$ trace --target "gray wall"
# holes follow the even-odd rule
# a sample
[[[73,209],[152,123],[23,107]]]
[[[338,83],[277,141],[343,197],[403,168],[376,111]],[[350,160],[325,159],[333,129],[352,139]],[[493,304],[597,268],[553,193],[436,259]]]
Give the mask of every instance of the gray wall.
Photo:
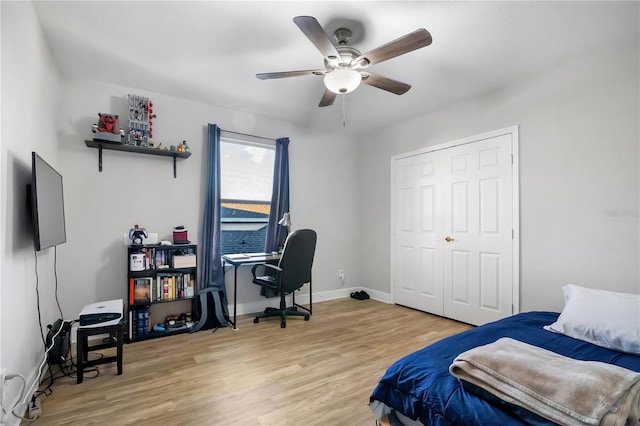
[[[0,366],[7,369],[7,373],[20,373],[26,377],[30,386],[34,382],[35,368],[42,360],[44,351],[38,320],[36,285],[39,291],[42,326],[52,323],[58,316],[54,294],[55,284],[53,271],[54,253],[52,249],[35,254],[30,220],[26,207],[26,186],[31,180],[31,151],[36,151],[56,169],[60,166],[58,150],[56,144],[58,129],[57,105],[59,93],[58,72],[42,34],[31,3],[17,2],[0,2],[2,40],[1,99],[2,118],[0,156],[0,221],[1,269],[0,292]],[[20,383],[18,378],[7,382],[6,402],[16,401]],[[7,416],[7,422],[17,424],[15,416]]]
[[[337,133],[319,135],[287,123],[135,89],[88,81],[64,81],[62,107],[64,127],[58,140],[61,166],[65,181],[68,233],[68,243],[60,247],[59,266],[60,279],[64,284],[62,302],[71,314],[76,313],[88,302],[126,297],[126,253],[121,235],[137,224],[159,234],[160,239],[170,239],[172,226],[183,225],[190,230],[189,239],[196,244],[199,239],[206,167],[205,158],[206,123],[215,123],[224,129],[271,137],[290,136],[291,201],[292,229],[313,228],[318,232],[319,238],[314,267],[314,291],[324,291],[336,288],[338,268],[355,275],[358,263],[355,234],[357,206],[350,201],[356,198],[356,182],[353,176],[357,158],[356,146]],[[91,127],[97,117],[97,112],[110,112],[126,116],[126,93],[148,96],[154,103],[154,142],[169,145],[186,139],[193,156],[177,162],[177,179],[173,179],[171,159],[163,157],[139,155],[110,151],[103,151],[103,173],[98,173],[97,150],[87,148],[83,140],[92,138]],[[247,283],[246,278],[250,268],[243,268],[238,303],[245,304],[265,300],[259,294],[259,287]],[[233,122],[238,113],[247,116],[249,125],[240,128]],[[334,219],[340,211],[346,220],[338,224]]]
[[[519,125],[520,142],[521,310],[560,310],[563,305],[560,287],[567,283],[637,293],[640,289],[639,268],[639,89],[638,44],[593,54],[531,80],[462,102],[370,135],[360,141],[360,198],[361,280],[367,287],[390,293],[390,158],[394,155],[514,125]]]

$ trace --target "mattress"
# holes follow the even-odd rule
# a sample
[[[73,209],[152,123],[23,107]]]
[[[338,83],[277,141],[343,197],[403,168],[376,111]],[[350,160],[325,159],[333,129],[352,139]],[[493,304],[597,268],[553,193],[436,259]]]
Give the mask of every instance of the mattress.
[[[378,383],[370,397],[372,407],[383,405],[411,419],[418,420],[425,425],[544,425],[554,424],[522,408],[486,396],[468,387],[463,390],[459,381],[449,373],[449,366],[457,355],[474,347],[491,343],[501,337],[509,337],[575,359],[605,362],[640,372],[640,357],[604,348],[559,334],[544,330],[543,326],[553,323],[560,314],[552,312],[529,312],[519,314],[466,331],[444,339],[406,356],[391,365]]]

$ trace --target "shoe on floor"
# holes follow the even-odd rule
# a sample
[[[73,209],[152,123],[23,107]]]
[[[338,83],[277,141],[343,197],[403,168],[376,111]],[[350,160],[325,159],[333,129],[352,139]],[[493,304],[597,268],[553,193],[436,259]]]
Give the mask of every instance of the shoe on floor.
[[[364,291],[356,291],[358,292],[353,292],[350,294],[350,298],[351,297],[358,300],[362,300],[369,299],[369,295]]]

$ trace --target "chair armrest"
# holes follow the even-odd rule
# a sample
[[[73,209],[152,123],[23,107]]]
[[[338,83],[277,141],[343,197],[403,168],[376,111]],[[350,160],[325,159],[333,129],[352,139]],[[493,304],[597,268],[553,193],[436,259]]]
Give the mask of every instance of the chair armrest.
[[[254,280],[256,277],[256,271],[258,267],[265,267],[265,273],[267,269],[273,270],[276,274],[276,275],[282,272],[282,268],[281,268],[276,265],[265,263],[261,263],[263,264],[257,264],[253,266],[251,270],[253,278]]]

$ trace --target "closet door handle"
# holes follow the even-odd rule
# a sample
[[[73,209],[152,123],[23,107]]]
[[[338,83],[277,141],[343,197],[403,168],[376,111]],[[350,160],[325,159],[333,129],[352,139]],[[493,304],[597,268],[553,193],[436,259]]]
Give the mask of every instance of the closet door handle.
[[[455,240],[449,236],[448,235],[445,239],[446,242],[451,242]]]

